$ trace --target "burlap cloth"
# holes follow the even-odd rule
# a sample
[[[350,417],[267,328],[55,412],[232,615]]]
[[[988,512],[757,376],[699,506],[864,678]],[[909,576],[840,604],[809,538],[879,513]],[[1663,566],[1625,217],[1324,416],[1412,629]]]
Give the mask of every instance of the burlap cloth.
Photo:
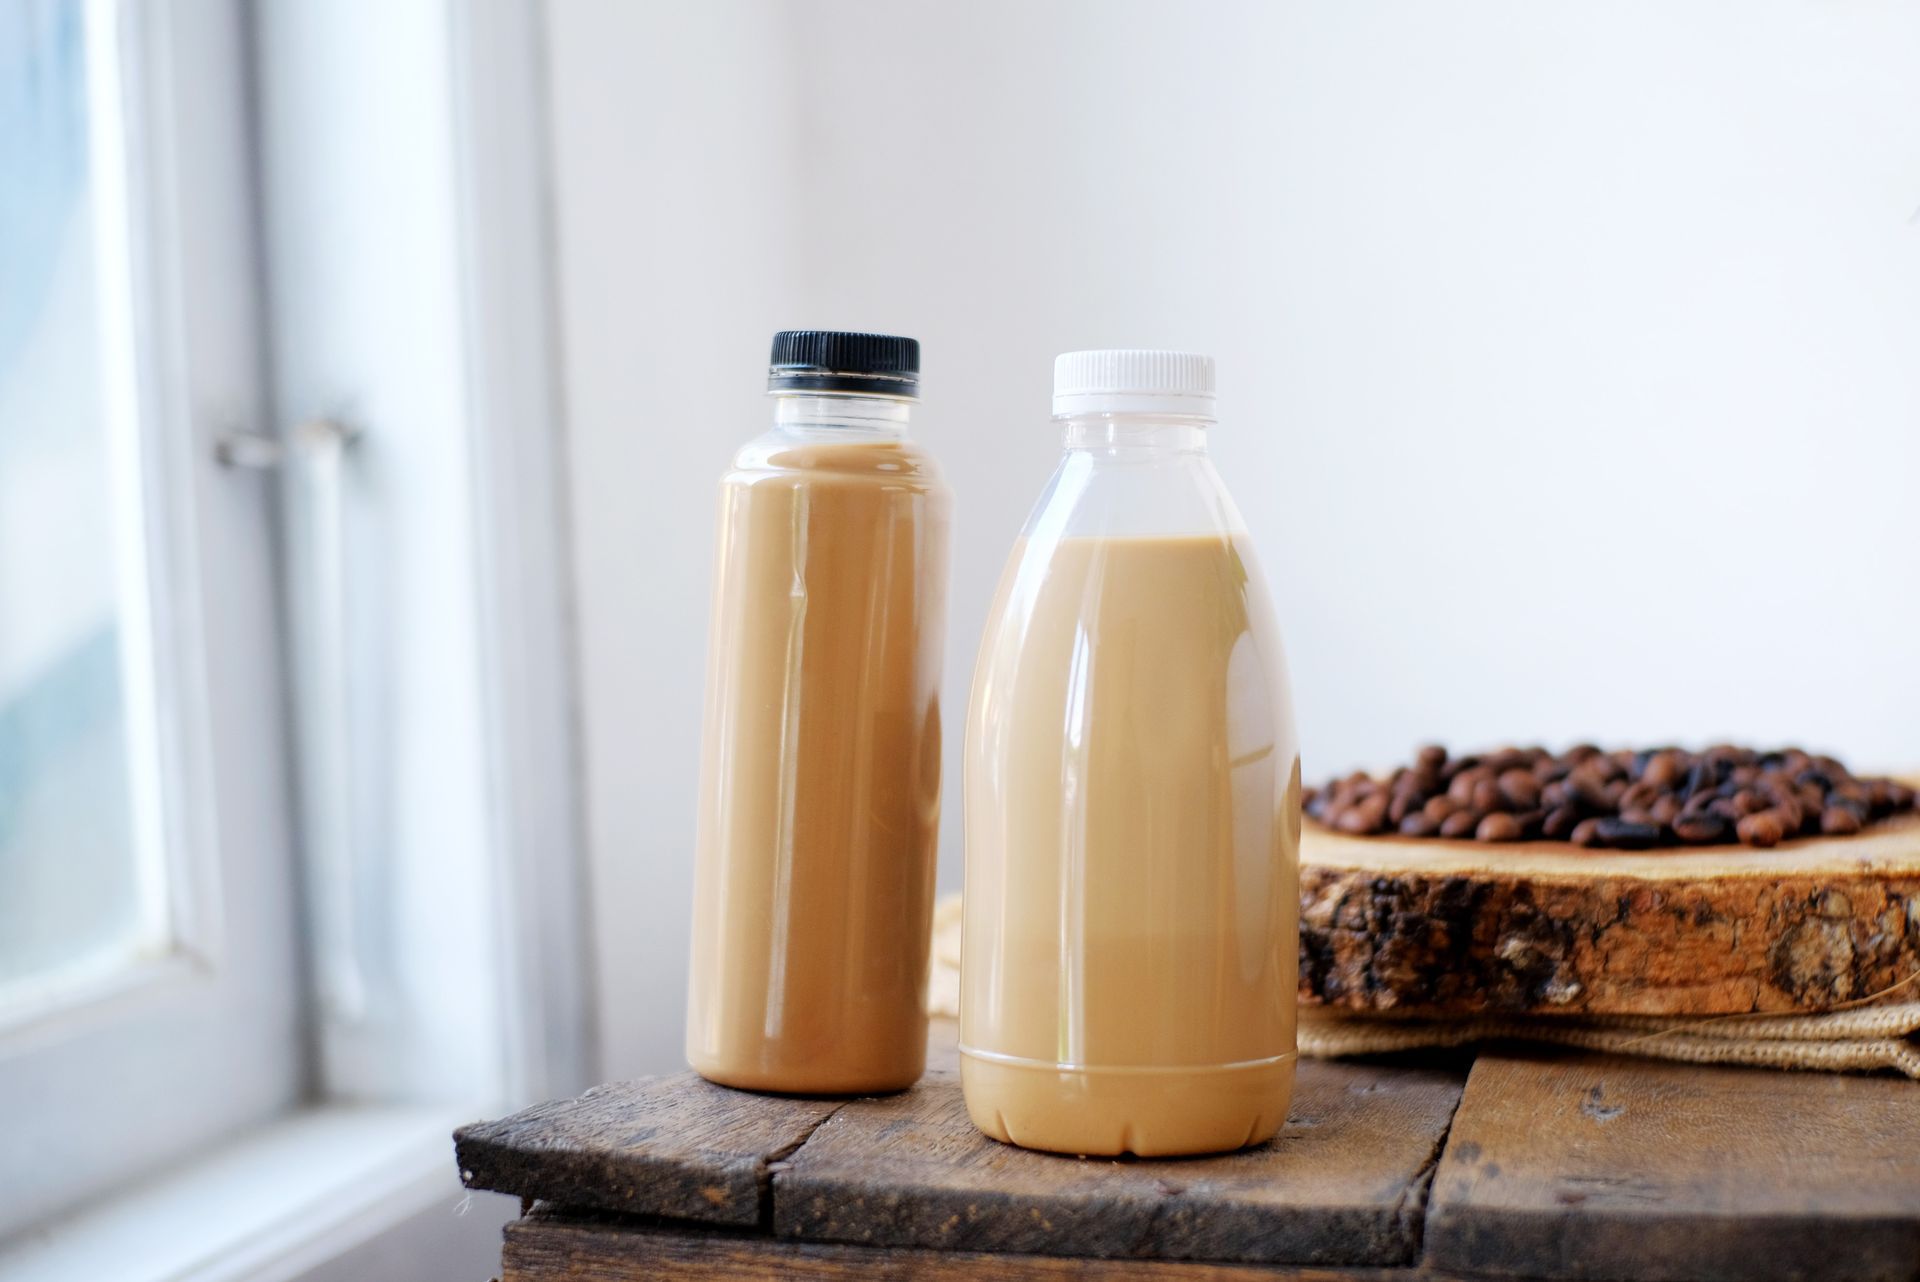
[[[1299,1013],[1299,1052],[1314,1058],[1333,1058],[1502,1040],[1554,1044],[1675,1061],[1837,1072],[1892,1069],[1920,1080],[1920,1000],[1887,1000],[1856,1008],[1811,1015],[1744,1015],[1709,1019],[1647,1016],[1465,1017],[1442,1020],[1350,1016],[1324,1008],[1303,1007]],[[958,1015],[961,896],[949,894],[936,904],[929,1006],[934,1015]],[[1915,985],[1908,984],[1890,998],[1915,996]]]
[[[1466,1017],[1444,1020],[1349,1017],[1321,1008],[1305,1007],[1300,1011],[1298,1040],[1301,1053],[1321,1059],[1429,1047],[1446,1047],[1498,1040],[1556,1044],[1677,1061],[1825,1071],[1896,1070],[1920,1080],[1920,1001],[1906,1001],[1814,1015],[1749,1015],[1704,1019],[1672,1017]]]

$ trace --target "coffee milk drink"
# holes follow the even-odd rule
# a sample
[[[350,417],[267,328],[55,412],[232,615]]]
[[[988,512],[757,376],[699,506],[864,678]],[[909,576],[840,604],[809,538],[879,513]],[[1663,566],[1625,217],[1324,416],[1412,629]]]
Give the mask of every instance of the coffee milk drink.
[[[923,1073],[927,1032],[925,1008],[941,772],[939,700],[951,498],[932,460],[906,433],[918,386],[918,344],[910,338],[798,330],[775,336],[771,377],[775,426],[741,450],[721,485],[702,759],[687,1053],[691,1066],[711,1081],[754,1090],[803,1093],[861,1093],[904,1089]]]
[[[1272,1137],[1285,1121],[1294,1073],[1300,770],[1284,656],[1268,593],[1241,520],[1205,450],[1214,415],[1212,360],[1179,352],[1112,351],[1065,354],[1056,362],[1054,416],[1064,431],[1065,454],[1005,568],[977,661],[965,746],[966,865],[960,1010],[961,1077],[969,1115],[991,1137],[1027,1147],[1079,1154],[1173,1155],[1233,1149]]]

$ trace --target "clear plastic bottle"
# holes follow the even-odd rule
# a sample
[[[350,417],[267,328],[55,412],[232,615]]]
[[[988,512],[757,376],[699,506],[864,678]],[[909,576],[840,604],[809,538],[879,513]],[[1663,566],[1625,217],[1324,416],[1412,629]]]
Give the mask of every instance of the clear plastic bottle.
[[[930,457],[906,436],[918,384],[918,345],[911,338],[796,330],[776,336],[769,388],[775,399],[775,427],[741,449],[721,486],[702,765],[687,1046],[689,1064],[706,1078],[732,1087],[793,1093],[859,1093],[904,1089],[923,1073],[927,1034],[925,1007],[941,776],[939,695],[947,586],[951,495]]]
[[[961,990],[961,1074],[969,1115],[987,1135],[1027,1147],[1071,1153],[1163,1155],[1229,1150],[1269,1138],[1284,1124],[1294,1075],[1300,770],[1285,661],[1269,596],[1241,520],[1205,450],[1214,415],[1212,359],[1167,351],[1071,352],[1056,362],[1054,416],[1063,427],[1065,455],[1015,547],[990,614],[974,678],[965,752],[966,861]]]

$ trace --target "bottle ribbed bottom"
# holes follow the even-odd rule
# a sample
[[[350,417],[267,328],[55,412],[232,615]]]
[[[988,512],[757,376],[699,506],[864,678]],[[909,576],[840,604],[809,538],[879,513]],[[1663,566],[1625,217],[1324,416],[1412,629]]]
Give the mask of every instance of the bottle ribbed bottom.
[[[1270,1139],[1286,1121],[1298,1057],[1292,1053],[1257,1061],[1219,1066],[1101,1068],[1059,1065],[961,1049],[960,1060],[962,1088],[970,1117],[978,1128],[996,1140],[1031,1149],[1088,1156],[1171,1156],[1230,1151]]]

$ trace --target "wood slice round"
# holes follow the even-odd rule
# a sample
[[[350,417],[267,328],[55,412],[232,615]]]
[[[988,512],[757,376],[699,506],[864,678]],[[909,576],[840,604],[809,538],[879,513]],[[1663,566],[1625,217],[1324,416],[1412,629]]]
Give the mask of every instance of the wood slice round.
[[[1692,1016],[1826,1010],[1879,992],[1920,973],[1920,816],[1908,815],[1847,838],[1806,838],[1763,850],[1734,845],[1639,852],[1591,851],[1552,841],[1497,845],[1468,841],[1346,836],[1307,819],[1302,836],[1300,990],[1304,1001],[1361,1012],[1428,1017],[1449,1014],[1619,1014]]]

